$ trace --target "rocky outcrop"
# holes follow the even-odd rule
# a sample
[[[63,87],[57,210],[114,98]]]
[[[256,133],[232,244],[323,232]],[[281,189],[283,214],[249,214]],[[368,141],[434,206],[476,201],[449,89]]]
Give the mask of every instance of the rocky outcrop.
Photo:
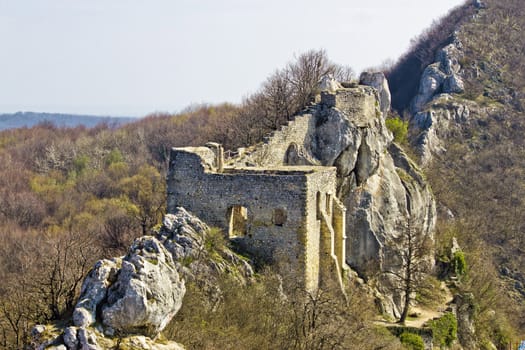
[[[197,217],[191,214],[183,208],[177,206],[171,214],[164,215],[163,224],[155,235],[173,257],[178,270],[186,281],[191,281],[207,292],[211,303],[217,301],[221,293],[217,286],[217,279],[221,274],[226,273],[236,279],[239,284],[244,284],[251,279],[254,274],[253,269],[249,262],[232,251],[225,245],[219,243],[223,238],[223,233],[219,231],[213,231]]]
[[[190,280],[198,284],[210,294],[211,303],[221,297],[216,281],[220,273],[231,273],[242,284],[253,275],[253,270],[249,263],[234,253],[226,246],[217,246],[210,250],[207,246],[211,232],[208,226],[182,208],[176,208],[174,213],[166,215],[160,228],[153,236],[145,236],[135,239],[126,256],[98,261],[83,282],[81,293],[72,317],[73,325],[64,329],[55,329],[51,326],[38,326],[34,328],[35,349],[47,349],[51,348],[72,350],[101,349],[112,349],[118,345],[131,349],[174,350],[184,349],[181,345],[172,341],[156,342],[156,337],[180,309],[185,291],[185,281]]]
[[[421,78],[418,93],[414,98],[411,105],[411,112],[414,115],[421,111],[427,103],[431,101],[436,95],[443,93],[448,94],[464,92],[464,84],[460,74],[460,60],[463,55],[461,50],[462,45],[455,37],[453,42],[443,48],[437,53],[435,62],[431,64],[425,69]]]
[[[79,300],[73,315],[74,326],[81,327],[91,326],[96,320],[97,312],[100,313],[100,320],[104,327],[105,333],[111,334],[142,334],[153,338],[164,328],[180,308],[185,291],[184,282],[180,278],[170,254],[156,238],[146,235],[135,240],[126,256],[121,259],[105,260],[99,261],[84,282]]]
[[[378,279],[377,287],[381,294],[382,304],[385,312],[398,317],[402,296],[399,291],[399,282],[385,274],[378,278],[378,271],[398,271],[402,265],[400,250],[403,251],[402,233],[409,220],[419,229],[422,235],[432,240],[435,221],[435,205],[430,189],[416,166],[399,148],[392,144],[392,135],[385,126],[384,117],[379,107],[376,88],[359,86],[354,88],[342,88],[333,93],[322,92],[319,104],[312,106],[270,137],[261,145],[230,161],[233,166],[258,165],[268,167],[286,164],[291,165],[313,164],[337,167],[338,195],[347,209],[346,225],[347,243],[346,249],[347,263],[366,279]]]
[[[486,9],[486,6],[484,2],[480,0],[473,0],[474,2],[474,6],[478,9]]]
[[[73,313],[73,325],[61,330],[54,329],[50,326],[38,326],[34,328],[35,349],[51,349],[84,350],[111,349],[117,346],[133,349],[167,349],[180,350],[184,348],[179,344],[169,341],[159,344],[153,340],[168,323],[181,307],[185,289],[185,283],[179,276],[172,256],[159,240],[151,236],[136,238],[125,257],[98,261],[83,282],[80,296]]]
[[[327,74],[329,75],[324,75],[319,83],[319,90],[322,91],[334,92],[343,87],[342,86],[331,74]]]
[[[30,349],[41,350],[92,350],[115,349],[146,350],[185,350],[182,345],[173,341],[161,340],[163,341],[157,341],[142,335],[124,335],[117,338],[105,335],[97,328],[90,327],[86,328],[72,326],[68,327],[63,330],[58,330],[54,327],[50,325],[40,325],[35,327],[32,332],[33,345]]]
[[[388,82],[385,76],[382,72],[363,72],[360,76],[360,84],[373,87],[377,90],[380,104],[380,109],[384,116],[386,117],[391,105],[391,95],[389,87]]]
[[[470,119],[471,111],[479,109],[474,102],[461,99],[454,95],[464,92],[464,84],[461,77],[462,69],[460,62],[463,55],[461,42],[454,36],[453,42],[440,50],[436,56],[436,61],[426,68],[421,78],[418,93],[414,98],[411,105],[412,116],[410,120],[409,128],[411,142],[420,159],[420,165],[426,166],[434,154],[442,154],[446,151],[443,141],[448,135],[458,129],[457,126],[464,124]]]
[[[480,108],[475,102],[454,97],[448,94],[441,94],[433,99],[431,103],[427,104],[424,110],[417,113],[411,118],[409,125],[409,130],[411,142],[417,154],[420,158],[420,165],[427,165],[432,158],[432,155],[443,155],[446,151],[445,140],[466,125],[480,113]]]
[[[460,343],[465,350],[477,349],[476,332],[474,324],[475,312],[475,307],[474,296],[469,293],[464,294],[459,294],[455,296],[453,302],[456,306],[456,316],[458,324],[458,338]]]

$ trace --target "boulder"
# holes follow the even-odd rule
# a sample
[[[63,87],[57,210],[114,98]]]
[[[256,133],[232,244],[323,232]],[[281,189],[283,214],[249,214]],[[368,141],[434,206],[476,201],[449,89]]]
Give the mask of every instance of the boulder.
[[[143,236],[135,240],[124,257],[102,260],[98,261],[83,281],[81,293],[73,313],[73,326],[51,332],[45,326],[39,325],[34,327],[33,332],[36,348],[43,349],[51,345],[76,350],[116,348],[118,344],[123,348],[161,350],[183,350],[182,345],[172,341],[155,342],[158,334],[169,322],[181,307],[185,289],[185,282],[180,276],[193,281],[209,294],[210,304],[215,302],[222,296],[217,281],[220,274],[227,272],[237,278],[240,283],[244,283],[255,274],[250,264],[233,252],[226,245],[210,252],[205,247],[210,234],[210,228],[199,219],[182,208],[175,208],[174,212],[165,216],[161,228],[152,236]]]
[[[99,350],[100,348],[97,341],[97,337],[95,333],[92,331],[85,328],[79,328],[76,332],[78,344],[78,349],[81,350]]]
[[[105,259],[98,261],[86,277],[83,282],[80,295],[73,313],[73,322],[76,327],[86,327],[96,323],[97,314],[97,309],[107,296],[107,290],[116,280],[122,262],[122,258],[115,258],[110,260]]]
[[[87,327],[93,325],[97,319],[97,313],[100,313],[102,325],[121,334],[138,333],[154,337],[163,329],[180,308],[185,291],[184,281],[180,279],[171,255],[156,238],[149,236],[137,238],[130,248],[128,254],[123,258],[99,261],[83,282],[80,297],[73,314],[73,320],[76,327]]]
[[[63,341],[66,346],[69,350],[78,350],[79,348],[79,340],[77,337],[77,327],[67,327],[64,331],[63,337]]]
[[[106,298],[100,307],[102,323],[120,334],[130,334],[137,333],[154,338],[169,322],[181,307],[185,289],[184,281],[180,279],[171,255],[156,238],[149,236],[137,238],[130,248],[128,254],[123,258],[121,267],[115,281],[107,290]]]

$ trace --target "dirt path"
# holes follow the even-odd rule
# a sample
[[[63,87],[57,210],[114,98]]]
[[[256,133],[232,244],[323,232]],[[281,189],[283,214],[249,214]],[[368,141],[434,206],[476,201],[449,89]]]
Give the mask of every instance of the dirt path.
[[[410,315],[417,314],[417,317],[409,317],[405,322],[405,326],[411,327],[420,328],[428,321],[439,317],[443,315],[447,308],[449,303],[453,300],[453,296],[448,288],[443,284],[442,287],[445,292],[445,297],[443,302],[435,308],[426,308],[418,306],[412,307],[410,309]],[[382,320],[375,323],[387,326],[394,326],[398,323],[385,321]]]

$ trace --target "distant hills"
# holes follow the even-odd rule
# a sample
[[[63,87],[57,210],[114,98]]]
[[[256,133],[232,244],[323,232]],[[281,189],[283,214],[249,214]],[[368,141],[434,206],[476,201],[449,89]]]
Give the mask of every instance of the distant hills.
[[[41,123],[51,123],[58,127],[69,127],[84,126],[90,128],[102,123],[107,123],[111,125],[118,126],[138,120],[137,118],[129,117],[121,117],[99,116],[50,113],[26,112],[18,112],[13,114],[0,114],[0,130],[24,127],[31,127]]]

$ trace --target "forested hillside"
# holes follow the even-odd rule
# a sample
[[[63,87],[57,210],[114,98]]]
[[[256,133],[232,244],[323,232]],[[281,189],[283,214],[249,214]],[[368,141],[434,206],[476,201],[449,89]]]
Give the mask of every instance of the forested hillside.
[[[410,114],[410,101],[415,95],[418,89],[405,90],[405,85],[410,87],[421,75],[426,66],[433,62],[436,51],[450,43],[453,35],[460,44],[459,74],[464,81],[464,92],[447,97],[439,95],[424,108],[423,113],[431,112],[434,132],[442,142],[443,152],[435,153],[425,171],[432,186],[440,209],[439,234],[441,244],[447,244],[454,235],[465,250],[469,269],[469,280],[463,287],[467,291],[473,293],[477,301],[476,325],[478,336],[502,344],[517,335],[523,340],[525,332],[525,272],[524,246],[525,228],[525,173],[525,151],[523,137],[525,131],[524,90],[525,7],[520,0],[485,0],[474,6],[471,2],[453,11],[451,19],[447,18],[430,29],[390,71],[388,76],[399,80],[392,84],[393,103],[411,124],[412,145],[416,147],[421,130],[415,124],[416,116]],[[427,45],[430,38],[434,53],[428,60],[421,59],[421,49]],[[408,71],[411,62],[417,62],[418,70]],[[458,114],[458,110],[465,111],[465,105],[467,113]]]

